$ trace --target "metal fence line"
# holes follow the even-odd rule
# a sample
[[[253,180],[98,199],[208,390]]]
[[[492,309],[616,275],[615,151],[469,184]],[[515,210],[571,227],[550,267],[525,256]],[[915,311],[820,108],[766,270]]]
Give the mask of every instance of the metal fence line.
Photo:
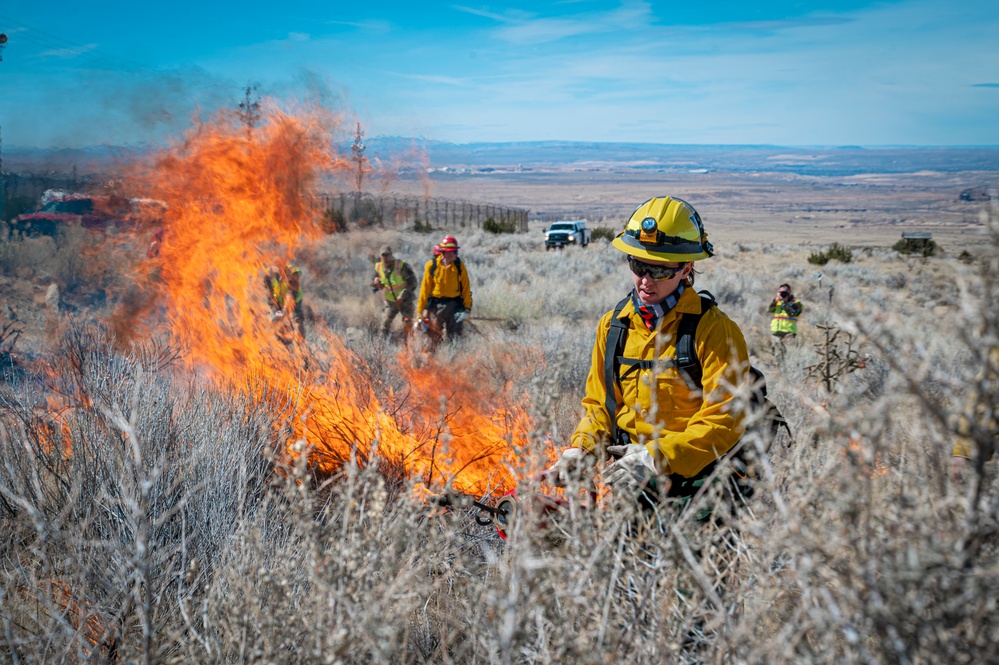
[[[322,193],[316,197],[323,211],[336,213],[344,228],[375,225],[402,226],[420,222],[434,228],[480,228],[490,218],[500,225],[513,224],[516,232],[528,232],[529,209],[440,197],[425,197],[395,193],[380,194]],[[8,173],[3,174],[5,196],[8,204],[20,199],[20,207],[32,208],[46,189],[61,189],[71,192],[92,189],[103,183],[100,177],[74,174],[48,173]]]
[[[390,193],[382,195],[341,193],[331,194],[325,193],[318,196],[324,210],[334,211],[348,228],[355,225],[393,225],[397,226],[419,222],[437,228],[480,228],[490,218],[500,224],[513,224],[518,232],[527,232],[529,210],[486,203],[479,203],[440,197],[422,197]]]

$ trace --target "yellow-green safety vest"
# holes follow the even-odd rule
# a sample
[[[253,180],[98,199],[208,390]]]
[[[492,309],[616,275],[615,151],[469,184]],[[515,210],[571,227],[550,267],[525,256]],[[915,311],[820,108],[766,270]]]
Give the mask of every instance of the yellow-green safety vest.
[[[773,317],[771,320],[771,333],[775,334],[779,333],[792,334],[796,335],[798,331],[797,321],[803,309],[801,302],[796,297],[791,303],[775,302],[772,309]]]
[[[396,302],[399,296],[406,288],[406,281],[401,272],[402,267],[406,262],[401,259],[393,259],[392,268],[386,276],[385,267],[381,261],[375,264],[375,269],[384,288],[384,297],[387,302]]]

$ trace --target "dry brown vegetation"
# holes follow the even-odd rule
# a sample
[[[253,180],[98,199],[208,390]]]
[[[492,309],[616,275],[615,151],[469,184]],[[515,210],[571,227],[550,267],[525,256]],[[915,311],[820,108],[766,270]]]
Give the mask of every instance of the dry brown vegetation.
[[[63,303],[59,327],[44,338],[44,291],[54,282],[66,293],[117,294],[130,253],[106,256],[99,275],[72,262],[84,239],[0,244],[5,293],[19,294],[20,362],[0,385],[0,520],[6,537],[0,547],[0,658],[9,662],[481,662],[984,663],[999,660],[997,537],[999,496],[994,464],[981,464],[956,483],[948,474],[953,431],[974,386],[986,411],[994,412],[999,387],[975,378],[999,342],[999,211],[967,208],[968,232],[979,238],[972,264],[956,260],[956,252],[926,259],[902,256],[884,246],[857,240],[854,263],[807,264],[809,249],[785,240],[783,221],[744,236],[720,198],[699,199],[676,182],[629,184],[620,204],[627,208],[666,188],[695,204],[719,250],[697,280],[743,328],[774,399],[796,431],[795,447],[774,452],[752,506],[726,525],[705,525],[664,512],[651,521],[610,500],[596,510],[574,509],[543,529],[528,514],[516,522],[507,542],[474,523],[470,510],[440,510],[412,496],[392,461],[347,465],[339,476],[317,485],[304,465],[287,466],[274,455],[290,425],[278,421],[287,397],[262,385],[251,391],[215,386],[179,371],[168,345],[117,349],[99,322],[109,313],[103,301]],[[528,395],[537,431],[530,457],[549,439],[562,443],[575,426],[597,318],[629,289],[630,277],[620,255],[606,243],[546,253],[536,224],[529,234],[495,236],[457,229],[475,298],[479,330],[440,352],[445,361],[485,363],[493,377]],[[312,318],[329,326],[373,369],[381,391],[399,387],[392,371],[395,348],[377,336],[378,299],[368,288],[371,254],[390,241],[399,256],[421,264],[436,237],[384,228],[329,237],[299,252]],[[840,379],[833,394],[806,375],[819,358],[820,323],[834,323],[855,334],[865,367]],[[766,304],[778,282],[791,282],[806,307],[800,337],[779,362],[771,355]],[[538,360],[523,368],[504,361],[505,352],[528,349]],[[993,446],[994,422],[974,430],[980,451]],[[53,371],[40,375],[29,360],[43,357]],[[55,414],[45,399],[66,396]],[[513,204],[496,191],[481,198]]]

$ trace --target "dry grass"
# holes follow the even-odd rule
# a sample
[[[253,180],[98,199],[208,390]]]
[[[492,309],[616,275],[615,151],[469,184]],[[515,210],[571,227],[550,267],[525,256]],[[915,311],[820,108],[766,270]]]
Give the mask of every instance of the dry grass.
[[[439,510],[400,491],[398,471],[391,464],[348,465],[339,477],[318,486],[303,466],[281,467],[271,456],[287,424],[274,421],[285,410],[281,397],[271,391],[210,388],[175,371],[167,348],[115,352],[101,328],[71,324],[52,360],[55,373],[0,383],[0,519],[9,538],[0,545],[0,658],[9,662],[424,662],[981,663],[999,659],[997,535],[999,495],[993,464],[983,465],[957,484],[947,475],[952,432],[976,373],[998,341],[999,259],[994,254],[970,266],[951,259],[905,258],[884,250],[860,253],[853,263],[823,265],[821,285],[806,250],[778,243],[723,244],[697,280],[743,328],[775,400],[796,430],[796,446],[774,452],[751,508],[724,524],[702,524],[664,512],[649,519],[609,500],[597,510],[575,507],[554,524],[524,513],[505,543],[464,509]],[[457,363],[472,358],[528,395],[539,435],[562,443],[575,426],[597,318],[627,292],[630,276],[620,255],[605,243],[546,254],[539,234],[505,236],[459,233],[475,296],[474,316],[494,318],[441,354]],[[374,335],[378,300],[368,289],[371,252],[390,241],[402,257],[420,266],[437,236],[371,230],[332,237],[302,253],[309,306],[369,364],[380,392],[400,388],[392,369],[395,348]],[[816,323],[828,320],[855,332],[868,362],[829,395],[805,374],[818,357]],[[799,341],[779,363],[771,354],[766,304],[777,283],[789,281],[806,305]],[[503,363],[504,354],[520,348],[539,361],[524,372]],[[56,413],[42,401],[54,394],[72,395]],[[982,431],[977,445],[992,446],[990,432]],[[994,386],[980,398],[995,408]]]

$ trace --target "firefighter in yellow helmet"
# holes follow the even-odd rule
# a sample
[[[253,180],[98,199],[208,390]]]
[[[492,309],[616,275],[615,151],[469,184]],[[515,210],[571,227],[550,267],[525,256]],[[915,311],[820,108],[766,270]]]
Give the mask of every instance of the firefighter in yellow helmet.
[[[584,414],[571,438],[570,444],[547,474],[558,485],[604,454],[618,459],[601,473],[612,490],[638,496],[655,477],[661,494],[689,499],[703,483],[714,462],[735,446],[745,430],[742,410],[734,395],[734,388],[749,382],[748,352],[742,330],[707,297],[694,291],[694,263],[714,255],[698,213],[686,201],[666,196],[648,200],[635,211],[612,244],[625,254],[634,284],[629,295],[599,320],[583,402]]]

